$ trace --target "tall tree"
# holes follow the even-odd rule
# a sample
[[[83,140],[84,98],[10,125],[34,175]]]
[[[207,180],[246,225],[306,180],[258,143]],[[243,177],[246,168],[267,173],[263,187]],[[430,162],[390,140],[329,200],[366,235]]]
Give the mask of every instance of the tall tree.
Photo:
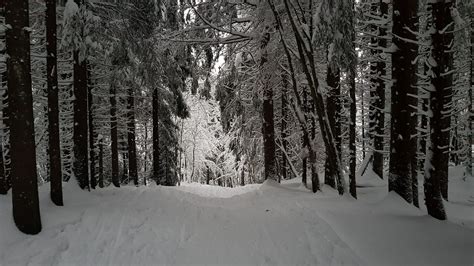
[[[88,87],[87,93],[88,103],[88,119],[89,141],[89,145],[90,167],[90,185],[92,189],[95,189],[97,184],[96,174],[96,170],[95,166],[96,166],[95,143],[95,136],[94,119],[94,115],[93,86],[91,72],[92,72],[89,68],[87,73],[88,73],[87,77],[88,83],[87,87]],[[93,66],[88,66],[91,67]]]
[[[381,178],[383,178],[383,165],[384,159],[383,152],[384,148],[385,108],[385,83],[384,81],[386,73],[385,53],[380,51],[387,47],[386,22],[388,19],[388,4],[385,0],[380,0],[377,4],[376,10],[378,10],[374,16],[378,17],[382,23],[376,27],[378,36],[375,37],[374,46],[375,44],[374,51],[375,61],[372,65],[371,68],[374,87],[371,93],[372,106],[371,119],[372,125],[370,126],[374,152],[373,153],[373,171]]]
[[[160,166],[160,162],[159,139],[159,114],[158,110],[159,106],[158,92],[158,88],[154,88],[152,94],[152,134],[153,150],[152,154],[153,164],[153,170],[152,172],[153,176],[158,186],[160,183],[159,174]]]
[[[264,68],[265,63],[268,61],[268,54],[267,47],[270,40],[270,35],[269,28],[267,27],[264,34],[260,44],[261,53],[260,70],[263,75],[264,86],[263,91],[263,131],[264,154],[265,180],[270,179],[277,180],[276,164],[275,151],[276,150],[275,143],[274,118],[273,97],[273,88],[268,84],[270,79],[269,75]]]
[[[135,112],[134,95],[134,91],[132,86],[130,85],[128,89],[128,97],[127,101],[128,109],[127,134],[128,140],[128,149],[129,171],[129,176],[133,181],[135,186],[138,186],[138,180],[137,157],[136,152],[135,119]]]
[[[48,105],[48,129],[49,143],[48,147],[49,159],[49,166],[50,184],[51,188],[50,193],[51,200],[58,206],[63,206],[62,183],[61,154],[60,145],[59,122],[58,86],[57,57],[57,35],[56,12],[56,0],[46,0],[46,38],[47,70]]]
[[[389,191],[393,191],[397,193],[409,203],[413,202],[412,183],[412,174],[411,167],[416,154],[416,138],[413,137],[415,131],[416,121],[416,115],[414,115],[414,109],[417,105],[416,95],[416,64],[413,64],[417,56],[418,47],[414,33],[417,29],[418,18],[417,14],[418,8],[418,1],[413,1],[393,0],[393,24],[392,31],[395,50],[392,54],[392,73],[393,81],[391,89],[391,112],[392,117],[391,122],[391,130],[389,174]]]
[[[8,97],[7,78],[6,65],[3,65],[3,71],[1,74],[0,82],[0,87],[3,91],[2,100],[3,98],[2,120],[3,128],[1,132],[1,136],[0,140],[2,152],[2,167],[4,168],[4,172],[0,172],[0,194],[7,194],[11,187],[11,177],[9,171],[10,166],[9,165],[10,158],[9,157],[9,142],[8,138],[9,120]],[[0,19],[5,19],[5,1],[0,1]],[[6,36],[4,31],[0,31],[0,37],[2,41],[5,41]],[[6,47],[0,51],[0,57],[5,56],[6,52]],[[2,144],[5,143],[5,146]]]
[[[120,187],[119,172],[118,149],[118,133],[117,114],[116,85],[112,79],[110,89],[110,102],[111,106],[110,108],[111,130],[111,140],[112,174],[112,182],[115,187]]]
[[[327,98],[327,103],[326,108],[330,127],[334,136],[334,140],[336,148],[339,155],[340,153],[341,138],[340,113],[341,105],[339,101],[341,91],[340,90],[340,77],[339,68],[332,66],[332,63],[328,63],[329,65],[327,69],[327,76],[326,81],[329,88],[329,95]],[[336,179],[335,174],[336,170],[331,168],[332,166],[328,158],[326,158],[325,167],[325,174],[324,183],[336,189]]]
[[[85,189],[89,187],[88,160],[88,106],[87,99],[88,101],[87,92],[87,60],[85,57],[85,51],[81,52],[79,47],[75,47],[73,54],[74,63],[73,67],[74,85],[74,100],[73,104],[74,114],[74,128],[73,139],[74,145],[73,150],[74,150],[73,173],[79,184],[80,188]],[[79,7],[84,4],[84,0],[74,0]]]
[[[442,197],[447,199],[447,181],[449,153],[449,142],[450,122],[451,118],[449,108],[452,90],[452,54],[451,50],[453,38],[452,34],[453,26],[453,20],[451,15],[452,1],[448,0],[437,1],[429,4],[432,13],[431,17],[433,21],[430,31],[432,40],[431,55],[432,60],[427,60],[428,66],[432,73],[431,80],[434,90],[430,92],[430,107],[432,115],[429,119],[430,125],[430,129],[427,146],[427,152],[425,166],[425,179],[424,184],[425,200],[428,212],[432,216],[438,219],[443,220],[447,219],[443,204]],[[446,191],[442,191],[444,187]]]
[[[7,29],[6,36],[6,47],[8,56],[7,61],[7,71],[9,100],[11,116],[11,167],[12,189],[13,217],[16,224],[19,230],[27,234],[37,234],[42,230],[39,204],[36,167],[33,107],[31,81],[30,50],[29,15],[29,11],[28,0],[8,0],[5,6],[5,16],[6,24],[11,26]]]

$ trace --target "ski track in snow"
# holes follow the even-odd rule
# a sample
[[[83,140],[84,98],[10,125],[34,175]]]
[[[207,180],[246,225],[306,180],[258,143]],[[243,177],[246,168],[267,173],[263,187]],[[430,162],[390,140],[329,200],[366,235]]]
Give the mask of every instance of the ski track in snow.
[[[232,189],[193,184],[179,187],[136,187],[127,186],[117,189],[112,187],[89,192],[79,190],[73,182],[64,185],[65,207],[52,206],[46,186],[40,188],[40,199],[42,208],[43,230],[38,236],[26,236],[17,232],[10,218],[2,213],[12,210],[6,197],[0,199],[0,265],[210,265],[396,265],[403,262],[404,255],[390,256],[398,246],[406,244],[409,251],[412,236],[408,235],[392,240],[394,244],[390,245],[390,232],[377,238],[386,228],[382,225],[373,226],[367,222],[374,211],[380,216],[374,223],[384,223],[388,226],[400,226],[407,231],[394,234],[412,234],[409,228],[419,224],[411,220],[420,220],[430,228],[434,226],[435,230],[446,229],[454,238],[449,243],[453,249],[458,249],[458,265],[469,265],[468,251],[474,248],[473,231],[448,222],[440,225],[417,210],[399,208],[400,203],[390,195],[379,202],[362,204],[347,197],[338,197],[334,191],[325,189],[316,195],[304,188],[295,180],[281,185],[270,182],[260,185],[253,185]],[[424,251],[408,256],[411,262],[428,264],[451,252],[449,248],[442,250],[443,244],[429,246],[434,257],[423,261]],[[415,242],[422,245],[434,241],[442,242],[451,236],[442,236]],[[460,238],[462,234],[467,234],[466,239]]]

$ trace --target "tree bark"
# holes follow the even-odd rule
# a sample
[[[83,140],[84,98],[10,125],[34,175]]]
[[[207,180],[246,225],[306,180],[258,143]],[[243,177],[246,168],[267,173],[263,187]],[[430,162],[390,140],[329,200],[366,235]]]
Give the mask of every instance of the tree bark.
[[[384,80],[386,73],[386,67],[385,58],[381,57],[382,53],[379,52],[375,67],[376,73],[375,82],[376,84],[373,102],[372,104],[374,109],[374,118],[373,141],[374,149],[373,170],[379,177],[383,179],[383,170],[384,156],[383,152],[384,148],[385,108],[385,84]],[[385,25],[378,26],[378,38],[377,43],[378,49],[385,49],[387,46],[386,32]],[[383,20],[387,18],[388,8],[388,4],[386,1],[380,0],[379,4],[380,8],[380,16]]]
[[[59,121],[58,87],[57,58],[57,35],[56,12],[56,0],[46,0],[46,38],[47,70],[48,105],[48,127],[49,145],[48,150],[49,156],[50,194],[52,202],[58,206],[63,206],[62,183],[61,156],[60,144]]]
[[[447,198],[447,177],[449,155],[448,151],[449,147],[449,130],[445,132],[448,128],[450,124],[450,114],[448,105],[450,101],[451,95],[452,77],[449,73],[452,68],[452,54],[448,51],[451,49],[452,33],[452,19],[450,11],[453,2],[444,0],[433,3],[429,3],[432,13],[433,25],[435,29],[431,36],[432,42],[431,56],[435,62],[428,61],[429,66],[434,75],[431,78],[431,83],[434,87],[434,91],[430,92],[430,107],[433,115],[429,118],[430,126],[430,130],[426,161],[425,166],[425,178],[424,183],[425,201],[429,215],[441,220],[446,220],[446,215],[443,204],[442,197]],[[443,182],[446,182],[445,186],[446,191],[443,191]]]
[[[104,171],[103,164],[103,140],[102,136],[99,136],[99,146],[98,171],[98,184],[100,188],[103,188],[104,186],[104,178],[103,169]]]
[[[128,148],[129,170],[129,176],[133,181],[135,186],[138,186],[138,181],[137,158],[136,152],[135,119],[135,114],[134,95],[134,91],[131,85],[128,89],[128,112],[129,110],[128,117]]]
[[[112,182],[115,187],[120,187],[119,173],[118,150],[118,137],[117,118],[116,114],[117,110],[116,103],[116,88],[113,80],[110,89],[110,101],[111,107],[110,111],[111,127],[111,147],[112,157],[111,155],[112,163]]]
[[[3,104],[2,116],[3,120],[3,127],[2,134],[0,140],[5,145],[1,145],[3,157],[2,158],[4,171],[1,172],[0,181],[0,194],[6,195],[11,187],[10,162],[10,158],[9,131],[10,125],[9,120],[10,114],[8,106],[8,98],[7,75],[7,71],[2,73],[1,80],[0,88],[4,90],[2,98]],[[0,16],[5,18],[5,1],[0,1]],[[6,56],[6,46],[4,50],[0,50],[1,56]],[[6,41],[6,35],[1,35],[0,37]],[[5,64],[5,70],[7,67]]]
[[[155,88],[153,92],[152,101],[152,116],[153,116],[152,120],[153,126],[152,124],[153,131],[152,135],[153,139],[153,151],[152,155],[153,159],[153,177],[155,180],[157,185],[161,184],[160,183],[159,173],[160,165],[159,139],[159,121],[158,110],[159,106],[158,97],[158,88]]]
[[[7,1],[5,7],[5,16],[6,24],[11,26],[6,33],[6,47],[8,56],[7,61],[7,76],[11,121],[11,133],[10,137],[11,145],[11,167],[12,189],[13,218],[16,225],[20,231],[26,234],[38,234],[42,229],[39,205],[35,150],[35,141],[31,79],[30,54],[29,17],[28,0],[19,0],[15,1]]]
[[[328,65],[327,74],[327,84],[330,88],[329,96],[327,98],[327,102],[326,107],[327,115],[332,132],[334,136],[334,140],[338,155],[340,154],[341,136],[340,115],[341,105],[339,101],[340,93],[340,76],[339,69]],[[330,158],[326,157],[325,168],[325,178],[324,180],[326,184],[336,189],[336,179],[335,174],[338,169],[332,169],[333,165],[329,162]]]
[[[389,191],[394,191],[411,204],[413,200],[412,183],[412,173],[411,171],[412,161],[416,159],[416,138],[412,137],[416,124],[416,115],[414,115],[414,106],[417,106],[417,101],[413,95],[416,95],[416,65],[412,63],[416,59],[418,48],[417,43],[406,41],[409,40],[416,40],[416,36],[412,33],[417,31],[416,26],[418,22],[417,11],[418,13],[418,1],[412,1],[394,0],[393,5],[393,43],[397,48],[392,54],[392,73],[393,81],[391,95],[392,102],[391,107],[392,114],[391,125],[391,137],[390,148],[391,154],[389,168]]]
[[[73,69],[74,81],[74,99],[73,103],[74,115],[74,134],[73,132],[74,151],[73,172],[81,189],[89,188],[88,159],[88,121],[87,84],[87,62],[86,58],[80,58],[79,51],[78,49],[73,52],[74,64]],[[75,1],[79,7],[83,4],[83,0],[75,0]]]
[[[274,118],[273,99],[273,90],[271,86],[269,86],[268,82],[270,78],[269,75],[264,68],[265,64],[268,60],[267,46],[270,40],[270,34],[268,28],[266,33],[265,33],[260,46],[262,53],[260,64],[260,66],[264,83],[263,94],[263,125],[262,129],[264,146],[264,162],[265,172],[264,174],[265,180],[270,179],[274,180],[278,180],[276,169],[276,162],[275,153],[276,149],[275,144]]]
[[[89,134],[89,138],[90,172],[90,184],[92,189],[95,189],[97,184],[96,174],[96,170],[95,166],[96,166],[95,143],[95,136],[93,110],[94,110],[93,99],[93,93],[92,95],[93,86],[91,76],[91,72],[89,69],[88,74],[88,118]]]

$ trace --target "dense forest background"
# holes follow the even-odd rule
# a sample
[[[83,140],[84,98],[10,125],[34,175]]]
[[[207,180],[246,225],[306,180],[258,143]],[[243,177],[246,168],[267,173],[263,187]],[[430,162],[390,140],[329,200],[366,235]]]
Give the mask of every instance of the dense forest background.
[[[408,202],[418,206],[423,198],[430,215],[441,220],[447,219],[442,200],[448,200],[448,166],[465,165],[465,178],[472,176],[473,58],[473,3],[467,0],[417,1],[270,0],[266,1],[240,0],[233,1],[135,0],[108,1],[104,0],[47,1],[1,0],[0,46],[1,104],[0,195],[12,191],[14,219],[19,229],[29,235],[41,231],[37,186],[50,184],[52,202],[63,206],[62,182],[73,180],[84,190],[131,184],[138,186],[153,183],[172,187],[186,181],[232,187],[261,182],[270,178],[277,181],[298,177],[315,193],[323,186],[333,187],[340,195],[348,193],[357,199],[357,177],[369,170],[388,182],[390,191],[394,191]],[[418,195],[418,186],[424,186],[424,195]]]

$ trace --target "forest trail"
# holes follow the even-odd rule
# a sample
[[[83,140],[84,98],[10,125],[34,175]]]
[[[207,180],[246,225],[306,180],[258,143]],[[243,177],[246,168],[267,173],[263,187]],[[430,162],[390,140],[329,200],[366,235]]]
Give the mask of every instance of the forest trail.
[[[316,196],[301,186],[296,179],[282,184],[267,182],[262,185],[250,185],[233,189],[194,184],[188,184],[178,187],[158,187],[154,185],[138,188],[126,186],[119,189],[109,188],[88,192],[80,191],[73,182],[65,184],[66,207],[55,207],[49,201],[46,187],[41,187],[40,194],[44,230],[38,236],[28,237],[17,232],[8,215],[2,215],[11,208],[5,197],[0,199],[0,265],[219,265],[395,265],[410,262],[420,264],[442,264],[449,259],[452,265],[470,265],[469,251],[474,247],[474,230],[448,222],[441,223],[412,208],[400,207],[404,203],[391,195],[375,200],[367,198],[365,202],[352,200],[348,197],[338,197],[333,190],[325,190]],[[417,253],[406,253],[413,245],[417,245]],[[436,236],[435,230],[447,231]]]

